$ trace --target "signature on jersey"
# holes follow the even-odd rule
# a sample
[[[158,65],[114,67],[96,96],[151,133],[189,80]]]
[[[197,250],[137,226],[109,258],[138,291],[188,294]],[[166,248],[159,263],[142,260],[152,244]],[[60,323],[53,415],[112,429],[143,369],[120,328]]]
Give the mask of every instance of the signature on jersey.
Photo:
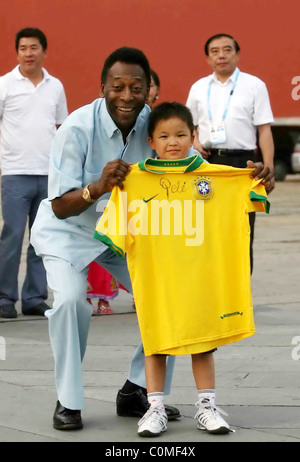
[[[175,182],[172,183],[169,179],[163,177],[163,178],[160,179],[160,185],[166,192],[167,197],[169,198],[169,194],[172,193],[182,193],[186,191],[186,181],[182,182],[179,180]]]

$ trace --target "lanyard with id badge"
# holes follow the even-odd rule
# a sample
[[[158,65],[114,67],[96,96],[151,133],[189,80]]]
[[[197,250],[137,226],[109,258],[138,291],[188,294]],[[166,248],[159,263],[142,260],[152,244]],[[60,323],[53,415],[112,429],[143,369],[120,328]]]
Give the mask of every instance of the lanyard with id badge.
[[[228,98],[227,104],[224,110],[223,116],[221,122],[213,122],[212,117],[210,106],[210,98],[212,79],[210,80],[208,88],[207,99],[207,103],[208,111],[210,126],[210,140],[212,144],[221,144],[226,142],[225,121],[227,114],[231,98],[233,94],[238,78],[240,70],[238,71]]]

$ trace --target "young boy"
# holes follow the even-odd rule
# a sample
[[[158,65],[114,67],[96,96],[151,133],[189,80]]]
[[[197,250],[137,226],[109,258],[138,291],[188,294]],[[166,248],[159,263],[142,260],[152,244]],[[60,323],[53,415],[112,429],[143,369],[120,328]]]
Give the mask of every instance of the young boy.
[[[196,416],[198,427],[211,433],[228,433],[231,427],[222,417],[215,405],[215,385],[213,352],[218,346],[239,340],[253,334],[254,326],[250,284],[248,211],[267,211],[267,202],[264,187],[249,177],[249,170],[207,164],[198,156],[187,157],[193,142],[194,128],[190,111],[180,103],[162,103],[152,111],[149,121],[149,144],[157,155],[157,159],[149,159],[134,166],[126,179],[124,191],[114,188],[107,208],[96,228],[95,237],[101,240],[121,256],[126,252],[145,353],[145,374],[150,407],[138,424],[138,435],[143,436],[156,436],[167,430],[167,417],[164,407],[164,387],[166,364],[166,355],[191,354],[193,372],[198,392],[197,411]],[[183,307],[180,300],[186,300],[187,304]]]

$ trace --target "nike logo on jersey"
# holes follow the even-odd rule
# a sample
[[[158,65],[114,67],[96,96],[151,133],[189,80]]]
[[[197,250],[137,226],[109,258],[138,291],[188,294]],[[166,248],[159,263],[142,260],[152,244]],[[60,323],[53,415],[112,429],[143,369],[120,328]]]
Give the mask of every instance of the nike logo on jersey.
[[[146,204],[147,203],[159,195],[159,193],[153,196],[148,199],[143,198],[143,200]]]

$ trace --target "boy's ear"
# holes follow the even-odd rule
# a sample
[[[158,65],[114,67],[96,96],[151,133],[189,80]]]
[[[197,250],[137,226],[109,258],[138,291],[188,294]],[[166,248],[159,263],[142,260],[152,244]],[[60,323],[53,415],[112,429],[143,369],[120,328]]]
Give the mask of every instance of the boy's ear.
[[[148,87],[146,96],[145,101],[146,105],[147,104],[149,103],[149,99],[150,87]]]
[[[154,150],[155,149],[154,146],[153,139],[150,137],[148,137],[148,142],[152,150],[153,149]]]

